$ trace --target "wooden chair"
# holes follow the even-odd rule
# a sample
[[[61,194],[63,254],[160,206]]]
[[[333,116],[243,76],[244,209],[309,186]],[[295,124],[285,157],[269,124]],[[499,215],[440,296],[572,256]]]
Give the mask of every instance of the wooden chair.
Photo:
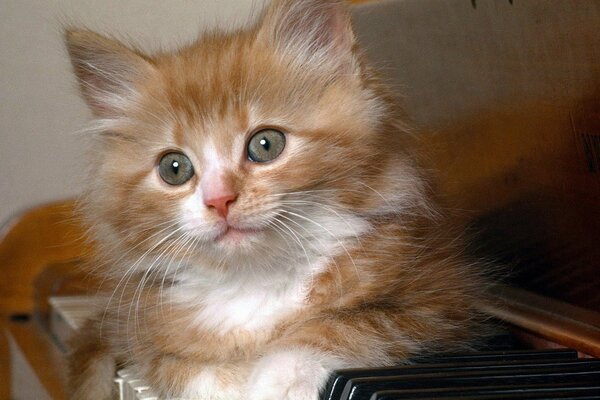
[[[77,267],[90,253],[90,248],[84,240],[84,229],[75,216],[75,202],[70,200],[40,206],[24,212],[8,221],[0,230],[0,277],[0,329],[3,333],[0,337],[0,383],[0,398],[9,399],[10,387],[6,383],[10,382],[9,358],[7,336],[3,334],[9,326],[18,330],[19,338],[33,345],[48,339],[35,334],[38,330],[30,329],[33,323],[32,318],[35,308],[44,308],[44,301],[36,301],[34,291],[36,280],[38,288],[43,292],[53,291],[68,283],[68,276],[80,274]],[[48,354],[41,353],[32,353],[33,359],[27,360],[33,365],[47,365],[39,371],[53,372],[54,368],[47,368]]]

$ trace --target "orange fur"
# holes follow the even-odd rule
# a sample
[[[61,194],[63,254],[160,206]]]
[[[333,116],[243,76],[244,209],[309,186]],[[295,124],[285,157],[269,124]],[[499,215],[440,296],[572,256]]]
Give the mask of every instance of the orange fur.
[[[401,112],[357,48],[343,4],[333,0],[276,0],[257,25],[232,33],[209,33],[177,52],[147,55],[89,31],[73,30],[67,34],[68,47],[84,96],[97,117],[90,186],[81,204],[93,238],[101,249],[98,271],[107,281],[109,299],[104,317],[92,322],[76,339],[70,366],[75,385],[72,399],[87,398],[81,388],[88,388],[108,356],[122,364],[135,365],[164,396],[208,398],[241,398],[240,389],[251,399],[316,399],[324,374],[312,376],[307,368],[290,378],[295,381],[280,391],[269,386],[278,379],[273,359],[330,372],[335,367],[399,363],[416,354],[463,349],[472,345],[481,332],[481,317],[473,307],[482,297],[487,284],[482,266],[467,260],[456,231],[442,218],[413,154],[413,137],[404,126]],[[181,211],[194,206],[198,188],[215,163],[223,183],[239,194],[231,208],[228,222],[257,230],[220,245],[209,237],[219,217],[205,208],[188,218]],[[269,164],[259,165],[248,160],[243,147],[253,133],[264,127],[280,129],[289,140],[282,154]],[[174,188],[161,181],[156,168],[161,155],[172,150],[184,151],[194,165],[195,175],[188,183]],[[104,399],[111,390],[104,386],[96,392]],[[222,310],[213,302],[223,299]]]

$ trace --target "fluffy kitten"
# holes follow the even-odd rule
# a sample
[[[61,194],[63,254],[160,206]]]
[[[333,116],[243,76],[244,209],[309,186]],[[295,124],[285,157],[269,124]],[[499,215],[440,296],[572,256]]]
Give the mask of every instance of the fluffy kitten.
[[[400,111],[358,51],[344,3],[332,0],[275,0],[255,26],[231,33],[210,33],[177,52],[147,55],[89,31],[72,30],[66,35],[69,53],[84,96],[97,118],[89,191],[81,203],[98,249],[100,270],[112,292],[104,314],[90,321],[74,340],[75,350],[70,358],[72,399],[109,399],[114,395],[111,381],[117,364],[135,366],[163,397],[195,399],[315,400],[332,370],[346,367],[393,364],[416,354],[464,349],[472,343],[482,320],[473,306],[481,300],[485,281],[475,265],[463,257],[461,245],[437,211],[411,150],[413,139],[402,123]]]

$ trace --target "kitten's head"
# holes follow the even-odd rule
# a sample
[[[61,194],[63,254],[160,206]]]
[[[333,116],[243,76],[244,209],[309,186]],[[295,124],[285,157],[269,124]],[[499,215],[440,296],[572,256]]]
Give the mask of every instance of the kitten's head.
[[[381,89],[358,55],[346,7],[338,0],[275,0],[255,26],[232,33],[210,33],[177,52],[147,55],[89,31],[73,30],[66,35],[69,51],[84,97],[97,118],[90,190],[83,201],[99,242],[110,252],[130,254],[134,259],[150,254],[159,264],[188,263],[202,257],[217,267],[273,265],[274,260],[309,261],[334,250],[341,240],[368,230],[372,215],[396,212],[412,204],[420,188],[414,172],[404,160],[399,137],[403,136]]]

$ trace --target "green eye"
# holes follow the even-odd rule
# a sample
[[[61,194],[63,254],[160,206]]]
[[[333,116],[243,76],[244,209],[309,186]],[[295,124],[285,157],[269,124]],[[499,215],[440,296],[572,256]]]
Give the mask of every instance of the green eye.
[[[252,162],[262,163],[271,161],[278,157],[282,152],[286,144],[286,140],[285,136],[282,132],[272,129],[266,129],[256,133],[250,140],[248,144],[248,157]]]
[[[191,179],[195,173],[191,162],[187,156],[181,153],[173,152],[164,155],[159,162],[159,173],[162,179],[167,183],[171,185],[182,185]]]

